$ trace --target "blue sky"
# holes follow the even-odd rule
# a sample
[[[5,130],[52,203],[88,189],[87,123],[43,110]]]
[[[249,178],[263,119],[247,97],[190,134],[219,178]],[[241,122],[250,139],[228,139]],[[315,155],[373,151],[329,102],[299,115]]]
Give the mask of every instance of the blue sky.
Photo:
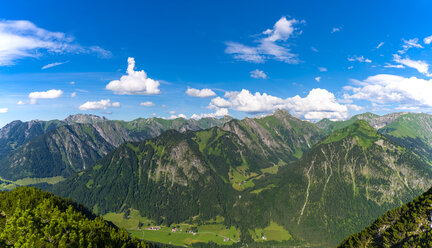
[[[428,67],[432,60],[432,19],[430,15],[431,1],[287,1],[69,1],[65,3],[57,1],[34,1],[4,0],[0,9],[0,127],[13,120],[50,119],[62,119],[71,114],[84,113],[103,115],[110,119],[131,119],[156,116],[168,118],[179,117],[195,118],[229,115],[240,118],[271,113],[280,107],[301,118],[315,121],[325,117],[333,119],[345,119],[357,113],[369,111],[381,114],[398,111],[432,112],[432,69]]]

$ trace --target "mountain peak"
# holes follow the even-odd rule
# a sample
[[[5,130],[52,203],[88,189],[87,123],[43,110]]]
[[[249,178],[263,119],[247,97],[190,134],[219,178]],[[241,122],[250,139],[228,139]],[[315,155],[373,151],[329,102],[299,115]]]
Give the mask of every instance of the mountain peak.
[[[81,123],[86,124],[90,124],[108,120],[104,117],[102,117],[90,114],[77,114],[75,115],[69,115],[64,121],[68,124]]]
[[[326,138],[322,143],[330,143],[337,142],[348,137],[349,138],[357,137],[361,145],[369,146],[372,142],[378,140],[381,136],[367,121],[363,120],[357,120],[352,124],[346,127],[339,129],[335,131]]]

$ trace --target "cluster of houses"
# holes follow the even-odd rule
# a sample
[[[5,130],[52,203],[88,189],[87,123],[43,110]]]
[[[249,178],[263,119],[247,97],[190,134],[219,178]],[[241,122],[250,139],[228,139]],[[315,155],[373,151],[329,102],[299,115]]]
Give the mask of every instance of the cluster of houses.
[[[151,227],[147,227],[144,229],[149,230],[159,230],[162,228],[159,226],[153,226]]]

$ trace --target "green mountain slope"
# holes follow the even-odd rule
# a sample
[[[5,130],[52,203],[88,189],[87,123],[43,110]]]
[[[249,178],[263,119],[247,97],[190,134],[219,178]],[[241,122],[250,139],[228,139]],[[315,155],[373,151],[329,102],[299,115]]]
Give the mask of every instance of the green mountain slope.
[[[62,199],[51,194],[32,188],[22,187],[10,192],[0,192],[0,246],[3,247],[113,247],[150,247],[145,243],[134,239],[130,239],[126,231],[118,229],[100,218],[95,216],[83,207],[70,201]]]
[[[379,131],[394,140],[408,148],[411,149],[421,156],[428,163],[432,164],[432,116],[427,114],[417,113],[408,113],[403,115],[402,115],[396,120],[390,124],[380,129]]]
[[[196,216],[202,219],[210,219],[220,215],[225,215],[229,202],[235,197],[236,192],[229,182],[229,170],[243,164],[245,156],[249,151],[244,147],[239,147],[233,140],[232,134],[216,128],[205,131],[180,133],[174,130],[166,132],[157,138],[137,143],[126,143],[102,159],[90,170],[55,186],[54,192],[74,199],[103,213],[131,208],[138,209],[142,215],[152,218],[158,223],[170,224],[174,222],[180,222]],[[209,152],[205,154],[201,153],[205,148]],[[256,163],[252,163],[256,167],[260,166]]]
[[[429,165],[427,165],[413,153],[380,134],[365,121],[356,121],[352,125],[338,130],[315,146],[298,162],[293,165],[282,168],[278,174],[255,181],[255,187],[249,190],[250,194],[243,194],[241,199],[236,204],[233,215],[236,222],[244,227],[265,226],[272,220],[285,227],[297,239],[305,240],[314,245],[323,246],[334,246],[349,234],[360,230],[387,210],[410,200],[431,186],[432,173]]]
[[[334,131],[345,127],[352,124],[357,120],[362,120],[367,121],[370,125],[376,129],[379,129],[386,126],[390,124],[396,120],[402,115],[407,114],[403,112],[396,113],[392,113],[382,116],[381,116],[368,112],[356,115],[349,119],[344,121],[332,121],[328,119],[323,119],[315,124],[329,134]]]
[[[360,232],[347,237],[338,247],[344,247],[432,247],[432,189],[429,190],[412,201],[398,208],[387,212],[379,218],[371,225]]]

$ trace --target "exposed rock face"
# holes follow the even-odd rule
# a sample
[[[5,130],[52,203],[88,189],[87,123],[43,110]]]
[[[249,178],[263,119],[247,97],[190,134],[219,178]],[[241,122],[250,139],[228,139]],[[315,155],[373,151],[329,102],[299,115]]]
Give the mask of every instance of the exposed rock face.
[[[77,114],[75,115],[71,115],[67,117],[64,121],[67,124],[74,124],[78,123],[85,124],[93,124],[99,122],[107,121],[108,120],[107,118],[89,114]]]
[[[223,129],[236,134],[244,144],[256,152],[268,158],[273,157],[279,157],[275,160],[269,159],[276,162],[280,159],[286,162],[298,159],[305,152],[313,145],[317,143],[323,136],[323,132],[312,123],[298,119],[292,116],[285,110],[278,110],[272,115],[256,119],[246,118],[240,121],[236,120],[229,122],[223,126]]]
[[[401,116],[407,114],[406,112],[400,112],[396,113],[393,113],[382,116],[375,116],[375,118],[371,118],[363,115],[358,115],[356,119],[368,121],[370,125],[376,129],[379,129],[388,125],[395,121]]]

